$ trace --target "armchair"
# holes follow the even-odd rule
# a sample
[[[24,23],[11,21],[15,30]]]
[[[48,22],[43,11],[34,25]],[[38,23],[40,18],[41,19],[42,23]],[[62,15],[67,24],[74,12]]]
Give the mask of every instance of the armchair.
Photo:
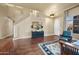
[[[62,35],[61,34],[59,39],[67,42],[71,42],[72,40],[71,32],[69,31],[64,31]]]

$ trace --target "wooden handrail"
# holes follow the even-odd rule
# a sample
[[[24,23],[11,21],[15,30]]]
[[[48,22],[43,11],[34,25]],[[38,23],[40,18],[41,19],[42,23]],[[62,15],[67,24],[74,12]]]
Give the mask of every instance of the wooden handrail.
[[[66,54],[71,55],[79,55],[79,46],[77,46],[71,43],[60,40],[59,42],[61,47],[61,54],[65,54],[68,55]]]
[[[59,40],[61,41],[58,41],[62,44],[64,44],[73,48],[79,49],[79,47],[71,43]]]

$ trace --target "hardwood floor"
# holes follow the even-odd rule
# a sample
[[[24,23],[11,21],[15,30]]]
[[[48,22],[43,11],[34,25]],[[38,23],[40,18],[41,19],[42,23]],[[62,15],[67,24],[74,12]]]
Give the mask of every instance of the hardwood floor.
[[[12,37],[6,37],[8,38],[0,39],[0,55],[4,55],[7,54],[5,55],[11,54],[15,54],[13,53],[14,51],[14,47]]]
[[[57,36],[53,35],[54,36],[50,36],[42,38],[30,39],[20,39],[15,41],[16,50],[15,48],[16,52],[16,54],[27,55],[44,55],[40,48],[38,47],[38,43],[40,43],[44,42],[57,40],[59,38]]]
[[[57,40],[58,38],[58,36],[54,35],[50,36],[49,36],[42,38],[30,39],[32,38],[26,39],[20,39],[12,41],[12,42],[15,44],[10,46],[12,46],[14,51],[13,50],[11,54],[10,52],[11,56],[14,52],[14,55],[44,55],[44,54],[38,46],[38,44],[44,42]],[[7,48],[10,44],[6,46]],[[5,42],[6,44],[6,41]],[[0,44],[1,44],[1,43],[0,42]],[[3,44],[3,43],[2,42],[2,44]],[[5,46],[5,45],[4,44],[4,46]],[[4,49],[5,49],[5,48],[4,47]]]

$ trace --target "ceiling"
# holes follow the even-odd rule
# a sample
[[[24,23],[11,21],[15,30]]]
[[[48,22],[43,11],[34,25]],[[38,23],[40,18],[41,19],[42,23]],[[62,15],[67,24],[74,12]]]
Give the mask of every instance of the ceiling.
[[[57,15],[63,12],[63,11],[76,5],[78,5],[78,3],[11,3],[16,6],[20,6],[26,8],[40,11],[44,14],[48,16],[50,16],[48,15],[55,13],[53,14]]]
[[[52,7],[56,7],[56,9],[63,9],[74,5],[77,5],[78,3],[13,3],[14,5],[17,5],[17,6],[22,6],[22,7],[29,8],[29,9],[33,9],[34,10],[44,11],[47,10],[51,5]],[[53,8],[52,8],[53,11]],[[55,8],[54,9],[55,9]]]
[[[42,12],[42,15],[44,13],[45,16],[49,16],[50,14],[53,14],[54,12],[55,16],[59,15],[59,13],[63,12],[65,10],[69,8],[79,4],[78,3],[8,3],[11,4],[11,5],[8,6],[14,5],[14,7],[16,6],[20,6],[21,7],[27,8],[28,10],[25,9],[28,12],[29,9],[37,10]],[[15,8],[12,8],[10,7],[11,10],[9,10],[10,13],[8,13],[10,17],[11,16],[13,19],[17,17],[20,17],[20,15],[22,15],[21,12],[19,10],[18,11]],[[22,18],[24,18],[23,16]],[[20,9],[20,8],[17,8]],[[25,13],[28,14],[28,13]],[[17,16],[15,17],[15,16]],[[4,4],[5,5],[5,4]],[[6,6],[7,6],[7,5]],[[6,10],[6,9],[5,9]],[[24,9],[23,10],[24,10]],[[11,11],[11,12],[10,11]]]
[[[52,3],[12,3],[15,5],[20,6],[31,9],[36,10],[43,11],[47,9],[48,7],[52,5]]]
[[[23,7],[29,9],[27,10],[31,9],[36,10],[43,12],[48,13],[48,12],[52,13],[52,12],[56,13],[61,12],[69,8],[79,4],[79,3],[9,3],[7,4],[10,4],[11,7],[11,5],[16,6]],[[8,3],[5,4],[3,5],[7,5],[6,4]],[[45,11],[46,11],[47,12],[45,12]]]

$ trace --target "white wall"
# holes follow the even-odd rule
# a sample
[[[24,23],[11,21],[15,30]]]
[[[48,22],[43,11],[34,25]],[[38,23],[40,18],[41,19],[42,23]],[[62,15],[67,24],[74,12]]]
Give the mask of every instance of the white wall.
[[[58,17],[54,18],[54,33],[55,35],[59,35],[62,34],[64,27],[63,23],[64,25],[64,15],[63,14]]]
[[[39,17],[33,16],[35,15],[29,15],[31,16],[27,17],[22,21],[16,24],[15,23],[14,30],[14,41],[16,39],[27,38],[31,38],[31,29],[32,21],[38,21],[43,23],[43,27],[44,33],[45,36],[52,35],[53,35],[53,20],[49,18]]]
[[[53,35],[54,33],[54,28],[53,30],[54,25],[53,21],[55,20],[48,18],[44,18],[43,24],[44,26],[44,32],[45,36]]]
[[[69,10],[69,14],[67,15],[74,16],[79,15],[79,7],[76,7],[76,8]]]
[[[10,22],[7,18],[3,17],[1,18],[0,16],[0,39],[2,39],[8,36],[11,36],[13,34],[12,31],[12,25],[13,27],[12,22]]]
[[[52,19],[45,17],[41,17],[43,18],[38,21],[41,21],[43,22],[44,29],[43,27],[45,36],[51,35],[55,34],[58,35],[62,33],[64,28],[64,10],[65,10],[69,7],[70,9],[70,7],[75,5],[73,4],[59,4],[55,6],[51,5],[46,11],[45,9],[45,13],[44,11],[45,15],[49,16],[51,13],[55,13],[55,16],[57,16],[53,19]],[[15,24],[14,31],[14,39],[26,38],[30,38],[31,36],[31,29],[30,25],[31,27],[31,22],[34,20],[38,20],[38,17],[36,17],[36,19],[33,17],[32,16],[34,15],[24,18],[26,19],[21,19],[24,21],[18,22],[19,23]],[[15,20],[17,20],[16,18]]]
[[[31,37],[31,20],[29,16],[27,19],[26,17],[26,19],[22,21],[17,24],[14,25],[14,38],[27,38]]]
[[[12,27],[13,29],[12,25],[13,27],[12,21],[7,18],[8,11],[8,7],[4,6],[1,6],[0,4],[0,39],[2,39],[8,36],[11,36],[13,34]]]
[[[58,34],[60,32],[61,35],[64,27],[65,29],[64,25],[65,26],[64,20],[64,16],[63,12],[60,14],[63,14],[58,16],[60,17],[56,17],[54,20],[54,34]],[[68,11],[68,15],[71,16],[79,15],[79,7],[72,9]],[[73,34],[73,37],[78,38],[79,38],[79,34]],[[58,23],[59,25],[57,25]],[[61,24],[59,24],[59,23],[60,23]]]
[[[69,14],[67,15],[71,16],[74,16],[79,15],[79,6],[73,9],[69,10]],[[77,34],[73,33],[73,37],[79,39],[79,34]]]
[[[58,18],[54,20],[54,34],[56,35],[60,35],[61,31],[61,21],[60,23],[61,19]]]

